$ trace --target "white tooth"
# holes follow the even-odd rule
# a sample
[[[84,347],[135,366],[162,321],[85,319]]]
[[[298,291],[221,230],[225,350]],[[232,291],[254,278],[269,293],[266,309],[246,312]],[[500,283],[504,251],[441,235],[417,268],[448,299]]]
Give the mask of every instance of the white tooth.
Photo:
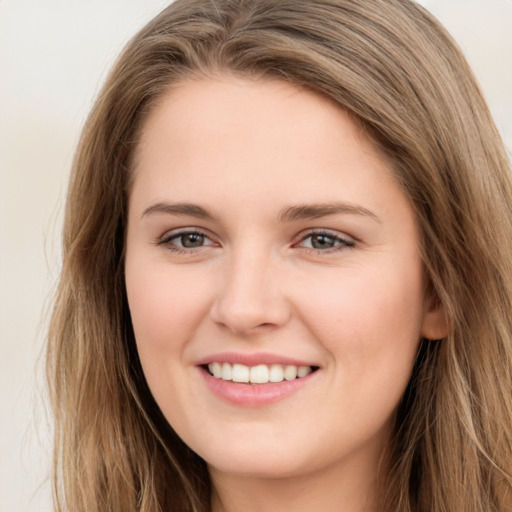
[[[312,371],[311,367],[307,366],[299,366],[297,372],[297,377],[302,378],[300,377],[304,377],[311,373]]]
[[[278,364],[274,364],[270,366],[269,377],[269,381],[272,382],[280,382],[284,380],[284,371],[282,366]]]
[[[269,382],[269,371],[268,366],[263,364],[256,366],[250,368],[250,382],[256,384],[263,384]]]
[[[208,364],[208,367],[213,376],[217,378],[221,378],[222,376],[222,368],[220,363],[216,362]]]
[[[233,364],[232,371],[232,380],[235,382],[248,383],[249,381],[249,367],[244,365],[238,364]]]
[[[232,368],[231,364],[225,362],[225,363],[222,364],[221,372],[221,376],[222,380],[226,380],[227,381],[232,380]]]
[[[284,378],[288,381],[295,380],[297,376],[297,368],[298,367],[294,366],[289,365],[291,366],[286,366],[284,372]]]

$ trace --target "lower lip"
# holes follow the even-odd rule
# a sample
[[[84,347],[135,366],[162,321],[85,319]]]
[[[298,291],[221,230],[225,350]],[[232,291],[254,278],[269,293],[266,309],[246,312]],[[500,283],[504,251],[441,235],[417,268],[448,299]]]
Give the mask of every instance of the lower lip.
[[[210,391],[217,396],[228,403],[243,407],[262,407],[276,403],[302,390],[314,377],[318,371],[313,372],[305,377],[295,379],[292,381],[284,381],[276,383],[256,384],[237,383],[232,381],[227,381],[214,377],[201,367],[200,371]]]

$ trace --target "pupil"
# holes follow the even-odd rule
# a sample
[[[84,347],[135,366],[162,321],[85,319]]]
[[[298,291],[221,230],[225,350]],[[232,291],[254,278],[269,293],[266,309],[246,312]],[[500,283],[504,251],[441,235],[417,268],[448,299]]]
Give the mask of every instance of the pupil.
[[[198,234],[196,233],[193,233],[189,234],[183,235],[182,240],[182,245],[185,247],[189,248],[198,247],[202,245],[204,241],[204,235]]]
[[[334,246],[334,242],[333,237],[327,235],[323,235],[322,234],[318,235],[314,235],[312,238],[312,246],[317,249],[327,248],[331,248]]]

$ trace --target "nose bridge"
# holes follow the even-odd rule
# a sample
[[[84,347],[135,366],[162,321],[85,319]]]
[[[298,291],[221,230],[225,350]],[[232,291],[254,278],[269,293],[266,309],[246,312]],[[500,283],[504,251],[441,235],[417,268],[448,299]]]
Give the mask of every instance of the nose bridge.
[[[215,321],[237,333],[249,333],[257,329],[266,328],[283,324],[289,316],[289,308],[279,280],[279,266],[271,250],[258,247],[248,243],[232,251],[226,262],[221,286],[212,309],[212,314]]]

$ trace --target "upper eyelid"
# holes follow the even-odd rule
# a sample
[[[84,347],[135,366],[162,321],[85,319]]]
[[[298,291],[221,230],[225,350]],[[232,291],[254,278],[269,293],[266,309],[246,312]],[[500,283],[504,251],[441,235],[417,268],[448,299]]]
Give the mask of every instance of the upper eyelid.
[[[170,238],[173,236],[178,236],[182,234],[197,233],[208,237],[212,236],[210,232],[206,229],[195,226],[188,226],[184,227],[166,230],[159,238]]]
[[[348,242],[355,243],[359,240],[353,236],[336,230],[325,228],[311,228],[304,231],[297,235],[296,240],[300,241],[308,237],[317,234],[322,234]]]

